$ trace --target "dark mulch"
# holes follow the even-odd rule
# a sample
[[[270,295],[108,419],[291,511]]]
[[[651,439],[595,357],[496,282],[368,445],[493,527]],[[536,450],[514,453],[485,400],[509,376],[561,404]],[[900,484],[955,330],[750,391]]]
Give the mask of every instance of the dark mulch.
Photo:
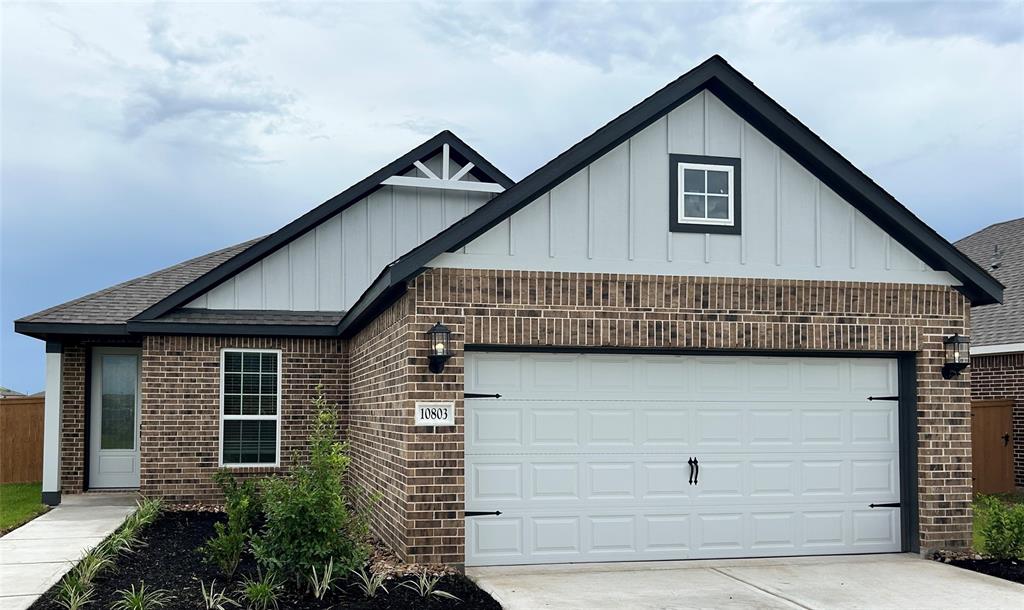
[[[1024,584],[1024,562],[1008,560],[986,559],[951,559],[946,562],[951,565],[965,569],[974,571],[1004,579]]]
[[[192,610],[204,608],[199,581],[208,584],[216,579],[218,591],[226,586],[230,597],[246,607],[236,588],[242,576],[256,574],[256,566],[251,557],[246,557],[231,582],[227,582],[216,567],[206,562],[198,550],[214,533],[214,523],[224,519],[222,514],[205,512],[170,512],[161,516],[143,532],[142,540],[147,544],[136,552],[118,558],[114,569],[104,573],[95,587],[95,600],[88,608],[110,608],[119,598],[117,591],[145,581],[147,588],[166,589],[173,597],[172,602],[162,607],[166,610]],[[365,599],[350,579],[338,582],[337,588],[320,601],[305,593],[285,592],[279,600],[279,609],[314,610],[337,608],[368,610],[445,609],[500,609],[500,605],[471,581],[460,575],[443,576],[438,588],[460,597],[461,602],[433,597],[425,600],[412,591],[398,586],[400,579],[393,579],[387,582],[388,593],[382,593],[375,599]],[[55,586],[33,605],[32,609],[48,610],[60,608],[54,601]]]

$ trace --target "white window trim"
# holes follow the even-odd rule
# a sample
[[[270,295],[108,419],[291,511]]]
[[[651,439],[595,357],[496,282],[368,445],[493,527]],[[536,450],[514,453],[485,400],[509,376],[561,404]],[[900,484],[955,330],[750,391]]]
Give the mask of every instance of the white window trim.
[[[282,393],[283,359],[281,350],[277,349],[232,348],[227,347],[220,350],[220,395],[218,454],[218,466],[226,468],[274,468],[280,466],[281,456],[281,414],[283,406]],[[228,415],[224,414],[225,360],[226,352],[271,353],[277,354],[277,415]],[[223,463],[223,442],[224,424],[225,420],[277,420],[275,428],[276,434],[275,459],[274,463]]]
[[[676,222],[682,224],[726,226],[735,226],[734,196],[735,190],[734,167],[729,165],[706,164],[683,162],[677,162],[677,183]],[[723,196],[719,194],[687,192],[685,186],[684,173],[686,169],[710,171],[725,171],[728,175],[729,191],[726,195],[728,199],[728,219],[696,218],[684,216],[684,202],[686,194],[706,196]]]

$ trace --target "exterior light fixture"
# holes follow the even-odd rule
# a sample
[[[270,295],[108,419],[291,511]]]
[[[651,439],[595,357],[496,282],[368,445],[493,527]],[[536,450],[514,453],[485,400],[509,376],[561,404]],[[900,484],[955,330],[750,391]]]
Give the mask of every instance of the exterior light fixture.
[[[945,362],[942,370],[942,374],[945,379],[951,379],[956,377],[965,369],[969,366],[970,362],[969,349],[970,351],[970,338],[956,334],[944,339],[945,358]]]
[[[429,342],[428,354],[429,366],[429,370],[433,373],[437,374],[442,372],[447,361],[452,357],[451,340],[451,331],[438,321],[427,333],[427,337]]]

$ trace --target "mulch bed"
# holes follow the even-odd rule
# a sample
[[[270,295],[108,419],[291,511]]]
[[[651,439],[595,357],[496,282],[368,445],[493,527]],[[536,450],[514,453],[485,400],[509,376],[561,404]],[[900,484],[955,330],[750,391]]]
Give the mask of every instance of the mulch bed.
[[[214,534],[214,523],[225,520],[220,513],[190,511],[166,512],[143,531],[142,540],[146,545],[133,553],[118,557],[114,568],[104,573],[96,583],[94,601],[87,608],[109,608],[120,598],[117,591],[145,581],[147,588],[167,590],[174,600],[161,608],[165,610],[193,610],[204,608],[200,584],[216,581],[216,591],[226,588],[229,596],[245,607],[245,602],[236,589],[243,575],[254,575],[257,570],[254,560],[247,555],[229,584],[216,567],[206,561],[198,549]],[[389,610],[457,608],[461,610],[472,609],[501,609],[500,605],[471,581],[459,574],[446,574],[437,587],[460,598],[461,602],[434,597],[423,599],[415,592],[397,585],[406,578],[397,576],[386,581],[387,593],[381,592],[375,599],[366,599],[351,579],[339,580],[324,601],[316,600],[311,594],[292,592],[286,588],[278,600],[280,610],[319,610],[331,608]],[[61,608],[54,602],[55,586],[33,605],[32,609],[48,610]]]
[[[1024,584],[1024,561],[990,559],[964,554],[941,553],[934,558],[938,561],[957,567],[1015,582]]]

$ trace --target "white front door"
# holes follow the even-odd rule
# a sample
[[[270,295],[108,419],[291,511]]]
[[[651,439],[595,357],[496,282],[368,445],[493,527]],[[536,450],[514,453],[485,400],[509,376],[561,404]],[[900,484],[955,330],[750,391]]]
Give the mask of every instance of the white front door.
[[[466,510],[482,514],[466,517],[466,565],[479,565],[898,552],[901,546],[900,502],[897,401],[867,401],[867,397],[897,395],[897,363],[893,359],[499,353],[466,353],[466,393],[501,394],[500,398],[466,398]]]
[[[90,408],[89,488],[139,488],[139,460],[140,381],[139,377],[141,350],[134,348],[93,348],[92,353],[91,397]]]

